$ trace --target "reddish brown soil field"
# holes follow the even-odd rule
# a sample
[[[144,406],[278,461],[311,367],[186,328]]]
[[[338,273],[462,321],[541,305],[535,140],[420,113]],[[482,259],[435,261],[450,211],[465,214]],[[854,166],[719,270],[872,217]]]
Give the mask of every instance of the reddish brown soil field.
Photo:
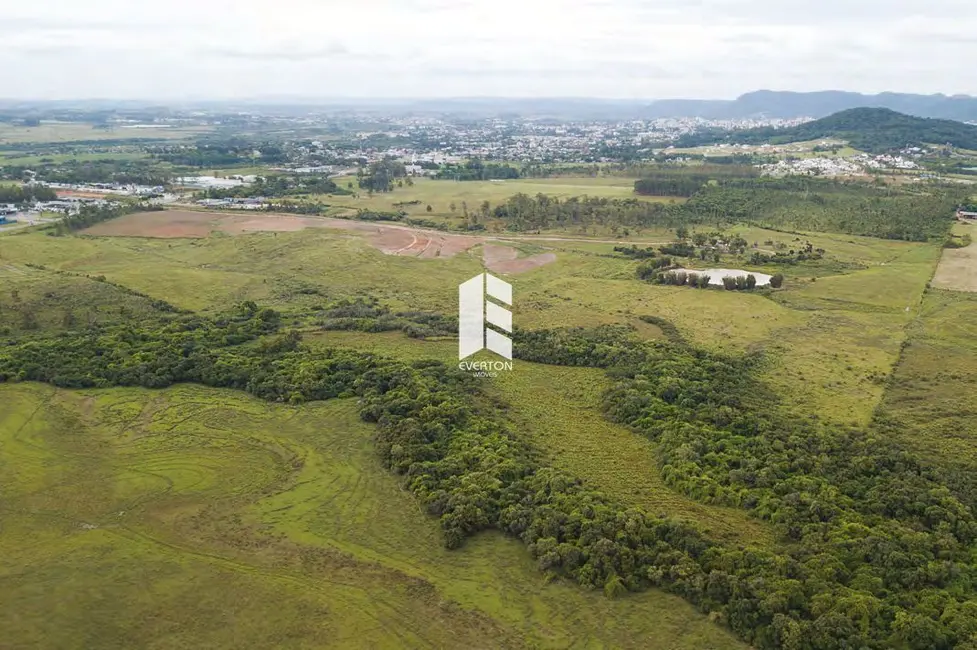
[[[517,274],[524,273],[556,261],[557,257],[554,253],[546,253],[529,257],[504,261],[486,265],[490,270],[504,274]]]
[[[203,238],[216,231],[236,235],[254,232],[290,232],[310,228],[327,228],[364,233],[374,247],[387,254],[418,257],[428,259],[453,256],[484,243],[483,256],[487,268],[498,273],[511,274],[521,273],[555,261],[556,256],[550,253],[519,259],[517,250],[511,247],[488,244],[484,238],[462,235],[446,234],[394,225],[369,223],[355,220],[268,213],[255,214],[219,213],[170,210],[131,214],[92,226],[83,232],[90,235],[160,238]]]

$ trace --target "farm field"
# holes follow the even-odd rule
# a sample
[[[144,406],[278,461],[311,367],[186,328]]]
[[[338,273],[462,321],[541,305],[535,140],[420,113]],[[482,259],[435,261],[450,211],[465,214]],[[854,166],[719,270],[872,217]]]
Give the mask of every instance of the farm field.
[[[653,591],[618,601],[562,583],[546,583],[521,546],[492,533],[476,537],[458,551],[445,551],[434,524],[377,461],[371,447],[371,427],[358,420],[354,404],[341,400],[296,408],[264,403],[237,393],[182,385],[157,392],[139,389],[65,391],[34,384],[0,385],[0,426],[4,455],[1,551],[6,559],[0,573],[0,628],[9,647],[64,648],[209,645],[243,647],[528,647],[745,648],[678,598]]]
[[[36,127],[17,126],[8,124],[0,124],[0,149],[4,143],[51,143],[85,141],[122,140],[136,139],[145,140],[165,140],[188,139],[211,131],[206,127],[192,127],[149,129],[118,128],[96,129],[90,124],[67,122],[46,122]]]

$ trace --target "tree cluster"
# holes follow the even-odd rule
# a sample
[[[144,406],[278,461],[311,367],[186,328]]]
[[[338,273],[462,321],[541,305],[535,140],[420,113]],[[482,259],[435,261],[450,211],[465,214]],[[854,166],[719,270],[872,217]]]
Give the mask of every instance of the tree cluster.
[[[21,205],[33,203],[37,201],[48,201],[55,200],[57,196],[56,192],[45,185],[31,184],[32,185],[14,186],[8,186],[0,185],[0,204],[8,203]]]
[[[255,183],[229,188],[210,188],[199,195],[203,197],[216,199],[229,198],[278,198],[311,194],[350,195],[350,191],[337,185],[333,180],[321,175],[283,175],[256,177]]]
[[[449,337],[457,335],[458,329],[457,319],[446,317],[439,313],[416,311],[394,312],[374,298],[358,297],[354,299],[346,299],[331,305],[319,314],[319,324],[323,330],[350,330],[370,332],[401,331],[411,338]]]
[[[373,192],[380,192],[384,193],[393,191],[395,182],[407,176],[405,164],[389,157],[370,165],[366,172],[360,170],[359,183],[361,189]]]
[[[435,177],[438,179],[464,181],[494,180],[515,179],[520,178],[520,170],[510,165],[501,163],[486,163],[478,158],[474,158],[461,165],[444,165]]]

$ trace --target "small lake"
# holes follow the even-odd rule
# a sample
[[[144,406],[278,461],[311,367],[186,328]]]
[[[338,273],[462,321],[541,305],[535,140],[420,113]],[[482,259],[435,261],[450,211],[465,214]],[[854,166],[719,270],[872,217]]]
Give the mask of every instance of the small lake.
[[[755,272],[748,272],[743,270],[731,269],[714,268],[701,270],[697,269],[682,269],[689,274],[703,274],[710,277],[709,285],[723,286],[723,277],[745,277],[748,275],[752,275],[756,278],[757,286],[764,286],[769,285],[772,276],[766,274]]]

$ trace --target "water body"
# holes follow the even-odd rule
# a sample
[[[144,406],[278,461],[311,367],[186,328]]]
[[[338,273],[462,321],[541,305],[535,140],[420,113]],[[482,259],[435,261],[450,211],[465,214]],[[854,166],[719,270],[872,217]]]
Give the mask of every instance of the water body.
[[[710,286],[723,286],[723,277],[745,277],[748,275],[752,275],[756,278],[757,286],[764,286],[769,285],[772,276],[766,274],[735,269],[714,268],[701,270],[697,269],[682,269],[689,274],[703,274],[709,276],[709,282]]]

